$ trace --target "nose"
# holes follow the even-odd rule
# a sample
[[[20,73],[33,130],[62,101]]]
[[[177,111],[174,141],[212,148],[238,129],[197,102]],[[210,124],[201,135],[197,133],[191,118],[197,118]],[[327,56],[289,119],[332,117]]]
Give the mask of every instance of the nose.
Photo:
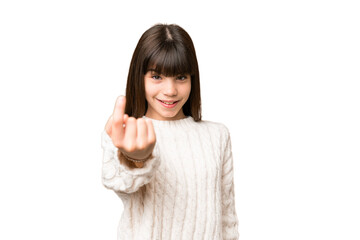
[[[173,79],[167,78],[166,77],[166,81],[164,83],[163,94],[167,96],[176,96],[177,94],[177,90],[176,83]]]

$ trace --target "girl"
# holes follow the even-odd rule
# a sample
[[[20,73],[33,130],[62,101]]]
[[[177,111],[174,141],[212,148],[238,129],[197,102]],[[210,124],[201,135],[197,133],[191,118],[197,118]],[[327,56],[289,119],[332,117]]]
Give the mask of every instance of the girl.
[[[182,239],[188,240],[195,239],[238,239],[238,220],[235,208],[233,174],[233,162],[230,135],[227,127],[220,123],[201,120],[201,107],[199,73],[197,60],[192,40],[186,31],[177,25],[158,24],[147,30],[139,40],[131,60],[126,89],[126,97],[121,96],[117,99],[113,113],[109,119],[102,134],[102,147],[104,152],[102,170],[102,181],[105,187],[113,190],[122,199],[124,210],[118,228],[118,240]]]

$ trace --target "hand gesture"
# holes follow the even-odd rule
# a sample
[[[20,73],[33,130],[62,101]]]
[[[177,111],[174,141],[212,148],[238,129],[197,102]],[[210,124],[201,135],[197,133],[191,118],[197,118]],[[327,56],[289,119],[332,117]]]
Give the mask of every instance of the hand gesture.
[[[126,98],[123,96],[119,96],[116,101],[114,111],[110,117],[106,124],[105,129],[107,133],[111,138],[113,143],[124,155],[134,159],[145,159],[151,155],[154,148],[156,142],[156,138],[154,128],[152,123],[150,119],[147,119],[130,117],[126,114],[123,113],[125,112]],[[139,163],[135,162],[136,167],[143,167],[143,162]]]

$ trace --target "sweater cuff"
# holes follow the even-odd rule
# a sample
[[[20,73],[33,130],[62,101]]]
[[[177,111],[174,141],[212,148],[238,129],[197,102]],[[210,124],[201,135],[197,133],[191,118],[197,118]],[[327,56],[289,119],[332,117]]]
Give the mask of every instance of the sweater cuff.
[[[119,149],[113,145],[112,140],[105,130],[102,133],[102,146],[103,150],[102,173],[102,181],[105,187],[113,190],[118,192],[127,193],[131,193],[135,192],[142,186],[150,182],[156,170],[160,164],[160,159],[156,151],[156,145],[151,158],[144,162],[143,168],[131,168],[121,163],[119,157]]]

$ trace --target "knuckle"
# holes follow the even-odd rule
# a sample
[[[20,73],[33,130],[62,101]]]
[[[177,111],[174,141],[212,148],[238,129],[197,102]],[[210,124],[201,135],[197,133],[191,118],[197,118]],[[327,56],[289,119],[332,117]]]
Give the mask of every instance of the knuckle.
[[[149,142],[151,144],[155,144],[156,142],[156,136],[155,135],[152,137],[150,137]]]
[[[144,119],[143,118],[139,118],[138,120],[137,118],[137,123],[139,124],[143,124],[142,125],[146,123]]]
[[[113,145],[118,148],[122,148],[122,145],[120,141],[114,140],[113,141]]]
[[[136,145],[132,143],[128,143],[126,146],[126,151],[129,152],[134,152],[136,149]]]
[[[129,122],[130,121],[131,122],[135,122],[137,120],[133,117],[128,117],[127,121]]]
[[[122,120],[121,122],[119,118],[114,118],[112,125],[112,126],[118,128],[116,127],[122,126]]]
[[[113,123],[116,123],[120,121],[121,119],[119,116],[115,115],[113,115],[112,118]]]
[[[155,141],[157,140],[153,139],[148,142],[152,145],[153,145],[157,142]]]
[[[137,146],[138,149],[140,150],[144,150],[148,147],[147,146],[145,142],[139,142]]]
[[[126,121],[126,125],[129,126],[134,126],[136,123],[136,119],[133,117],[129,117]]]

